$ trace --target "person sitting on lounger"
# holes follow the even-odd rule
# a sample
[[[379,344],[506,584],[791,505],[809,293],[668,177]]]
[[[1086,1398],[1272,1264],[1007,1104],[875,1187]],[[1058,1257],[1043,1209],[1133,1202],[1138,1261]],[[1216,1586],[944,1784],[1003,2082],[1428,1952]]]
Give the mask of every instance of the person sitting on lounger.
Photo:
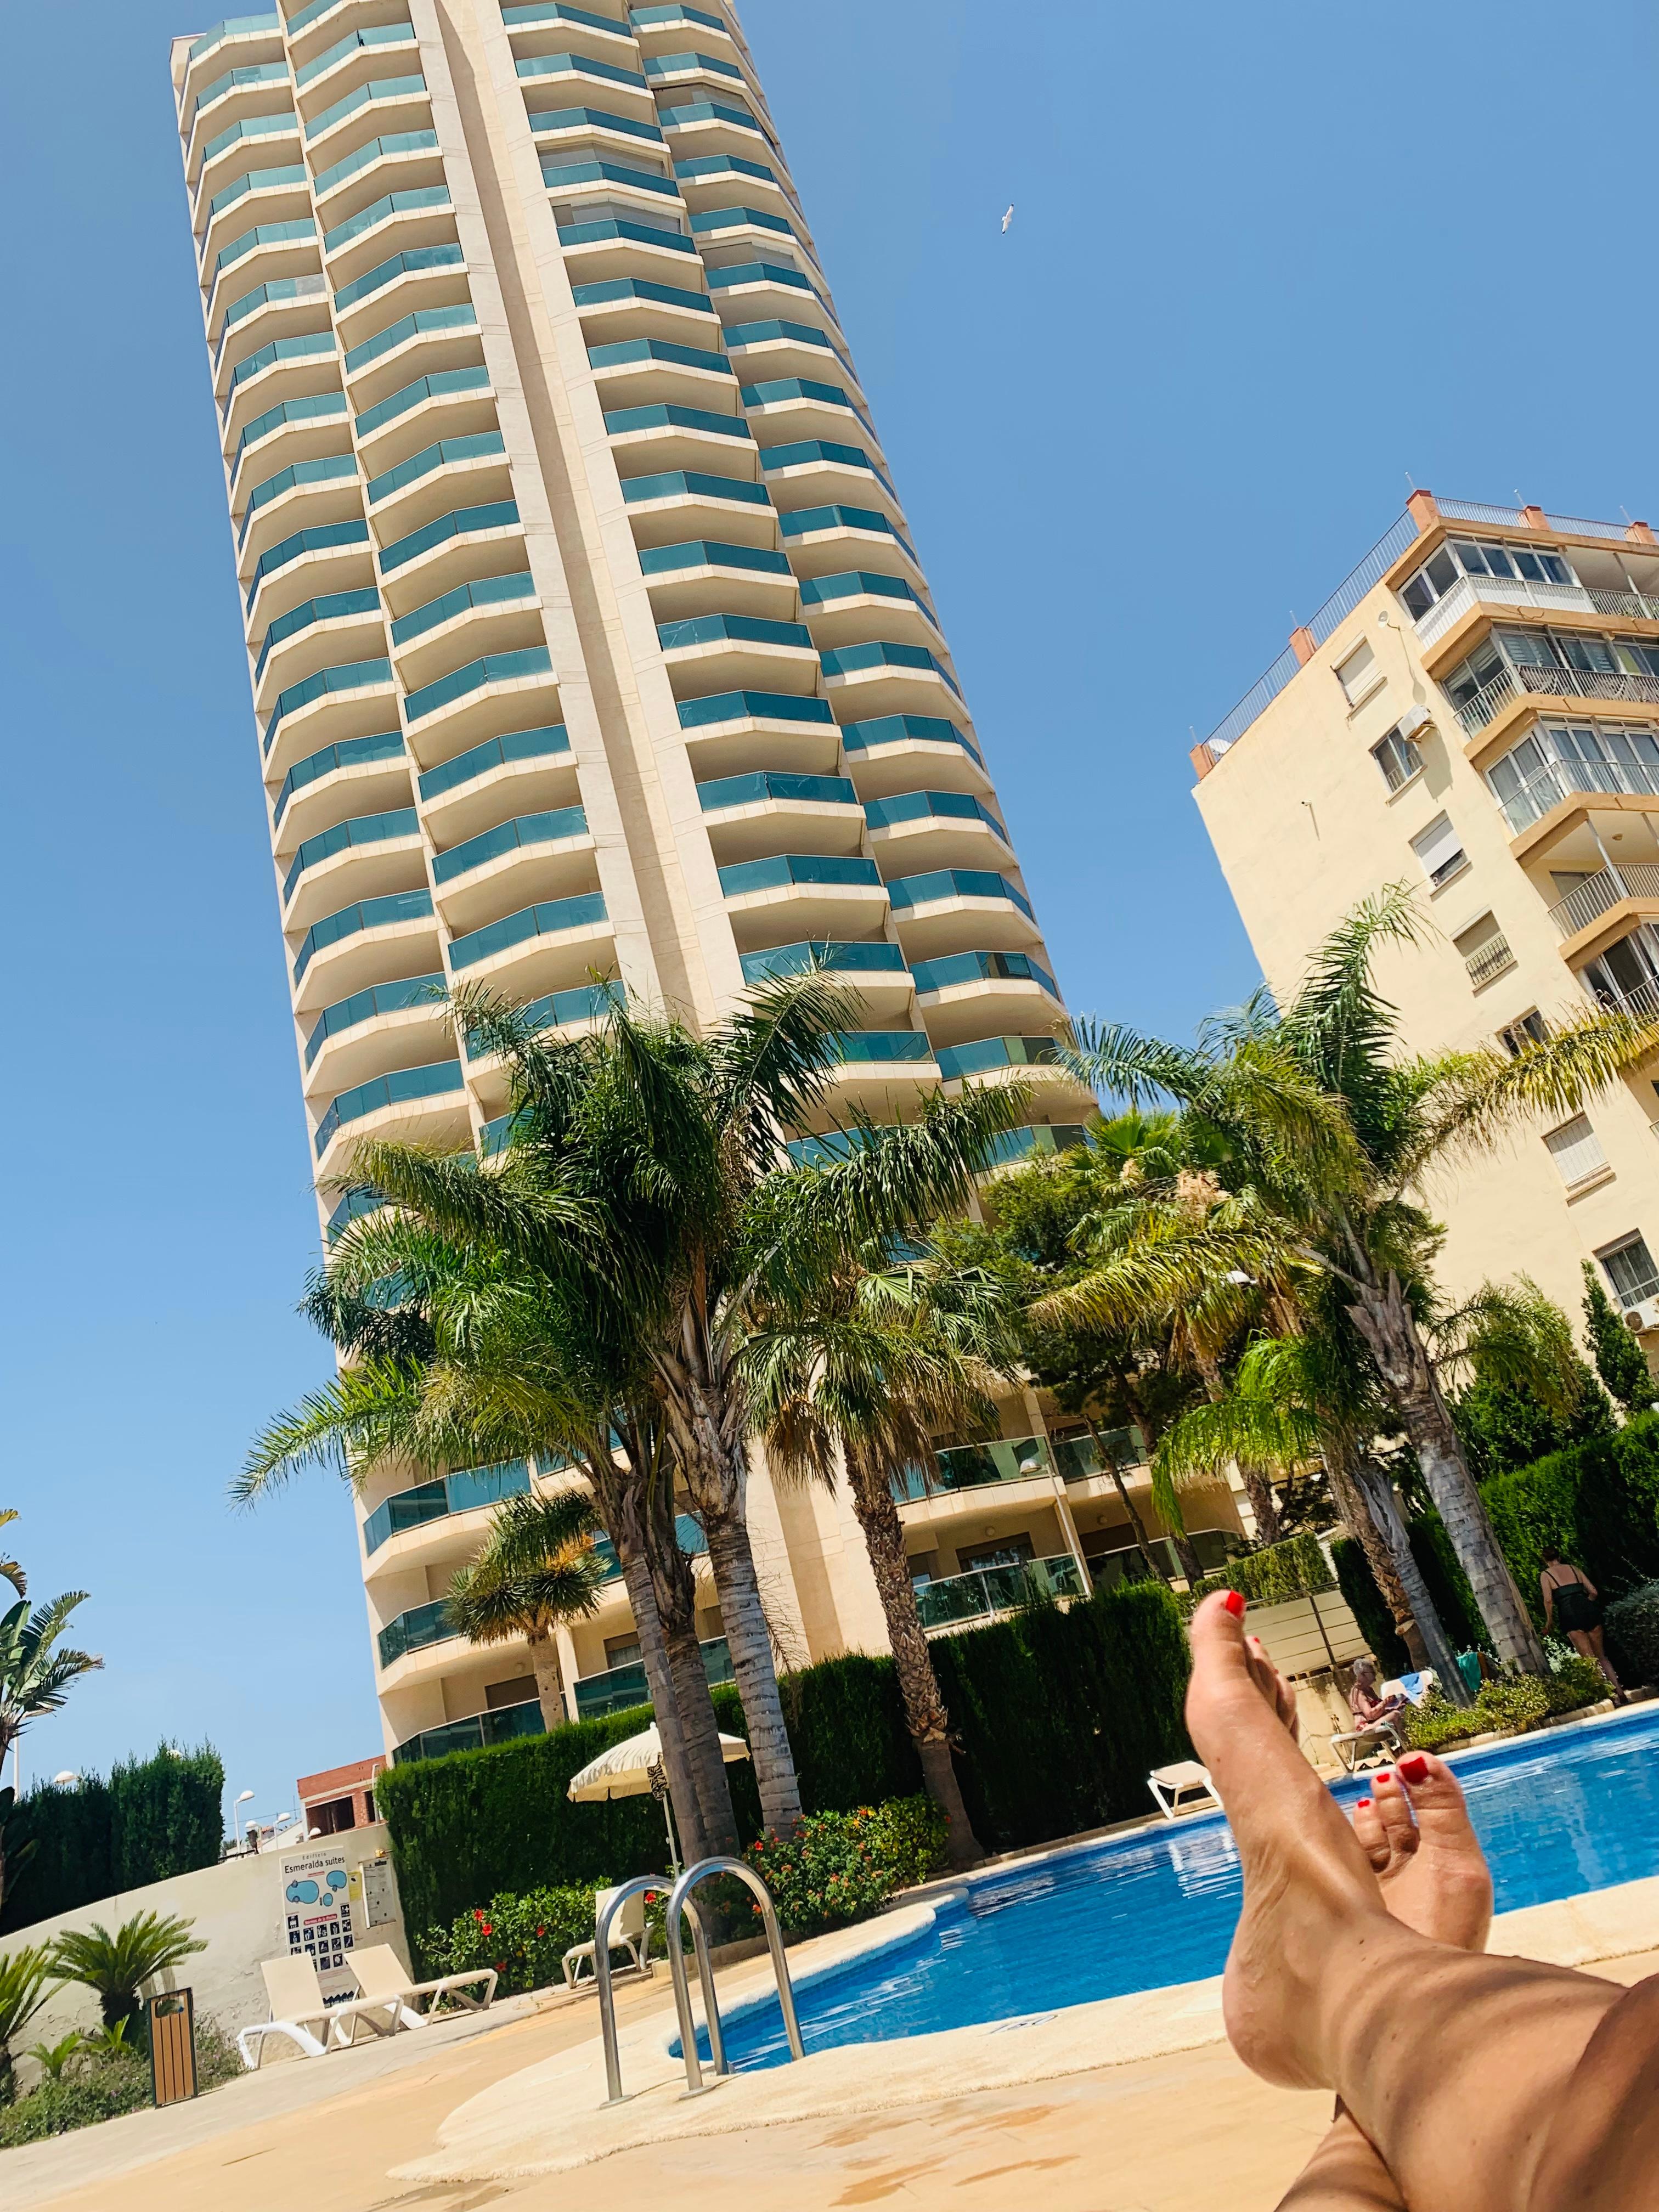
[[[1409,1699],[1397,1692],[1384,1699],[1377,1695],[1376,1671],[1373,1662],[1362,1658],[1354,1668],[1349,1701],[1358,1732],[1392,1725],[1397,1715],[1408,1705]]]

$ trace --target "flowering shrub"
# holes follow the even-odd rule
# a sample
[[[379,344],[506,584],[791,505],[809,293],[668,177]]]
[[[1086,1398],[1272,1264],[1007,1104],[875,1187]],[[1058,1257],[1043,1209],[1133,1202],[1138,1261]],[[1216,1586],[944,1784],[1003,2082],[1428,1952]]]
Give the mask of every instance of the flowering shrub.
[[[1472,1708],[1455,1708],[1434,1689],[1424,1705],[1404,1716],[1406,1737],[1412,1747],[1435,1750],[1497,1729],[1526,1732],[1548,1718],[1598,1701],[1607,1694],[1607,1685],[1594,1663],[1576,1655],[1561,1662],[1548,1679],[1522,1674],[1483,1682]]]
[[[602,1878],[593,1884],[538,1888],[517,1896],[503,1892],[488,1905],[459,1915],[447,1930],[436,1927],[428,1929],[418,1949],[428,1972],[434,1976],[494,1966],[501,1978],[497,1988],[502,1995],[545,1987],[560,1981],[562,1954],[574,1945],[593,1939],[596,1890],[611,1886]]]
[[[794,1834],[785,1838],[769,1831],[750,1845],[745,1856],[769,1887],[783,1927],[792,1933],[810,1934],[863,1918],[877,1911],[896,1890],[925,1878],[944,1863],[945,1820],[930,1800],[919,1796],[846,1813],[826,1813],[806,1818]]]

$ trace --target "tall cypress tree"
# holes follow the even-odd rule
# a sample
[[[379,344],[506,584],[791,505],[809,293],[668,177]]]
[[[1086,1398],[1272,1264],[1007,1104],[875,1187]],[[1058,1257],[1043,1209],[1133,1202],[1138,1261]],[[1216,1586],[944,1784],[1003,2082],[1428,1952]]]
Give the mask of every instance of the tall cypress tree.
[[[1583,1305],[1588,1338],[1596,1367],[1607,1388],[1627,1411],[1647,1411],[1659,1398],[1659,1386],[1635,1337],[1626,1328],[1619,1313],[1607,1297],[1590,1261],[1582,1263],[1586,1291]]]

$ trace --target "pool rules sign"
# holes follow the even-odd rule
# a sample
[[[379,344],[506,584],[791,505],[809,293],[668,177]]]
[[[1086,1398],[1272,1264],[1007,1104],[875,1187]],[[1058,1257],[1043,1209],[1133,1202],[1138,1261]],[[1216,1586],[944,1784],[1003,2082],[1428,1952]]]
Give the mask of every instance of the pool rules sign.
[[[283,1856],[280,1863],[285,1942],[280,1947],[291,1955],[309,1957],[315,1961],[325,1999],[355,1992],[356,1983],[349,1969],[355,1938],[347,1857],[343,1846],[322,1844]]]

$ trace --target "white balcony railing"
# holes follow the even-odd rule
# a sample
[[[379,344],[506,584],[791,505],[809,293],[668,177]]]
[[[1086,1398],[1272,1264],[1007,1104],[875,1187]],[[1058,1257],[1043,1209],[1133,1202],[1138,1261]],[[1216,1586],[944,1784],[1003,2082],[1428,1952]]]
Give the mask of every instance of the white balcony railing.
[[[1556,697],[1580,697],[1634,704],[1659,705],[1659,677],[1612,671],[1591,671],[1558,666],[1510,665],[1492,678],[1476,694],[1456,709],[1458,720],[1467,735],[1473,736],[1487,725],[1499,709],[1516,692]]]
[[[1549,908],[1550,918],[1565,939],[1588,927],[1625,898],[1659,901],[1659,862],[1626,862],[1616,870],[1606,867],[1585,878]]]
[[[1517,835],[1574,794],[1599,795],[1613,793],[1659,797],[1659,770],[1649,769],[1638,762],[1605,759],[1598,763],[1557,758],[1540,768],[1508,795],[1498,794],[1499,808],[1512,835]]]
[[[1597,612],[1591,593],[1582,586],[1508,578],[1463,576],[1413,624],[1425,648],[1445,634],[1479,604],[1535,607],[1554,611]]]

